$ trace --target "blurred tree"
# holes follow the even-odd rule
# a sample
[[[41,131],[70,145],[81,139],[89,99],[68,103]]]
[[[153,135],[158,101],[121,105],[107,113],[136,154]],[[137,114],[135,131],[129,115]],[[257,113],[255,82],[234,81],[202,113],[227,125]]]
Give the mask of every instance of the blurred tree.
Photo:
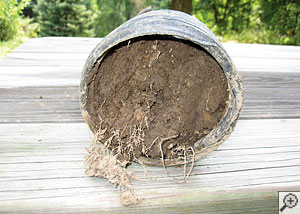
[[[269,43],[274,44],[291,44],[295,45],[300,44],[300,4],[299,0],[194,0],[194,9],[193,14],[215,32],[214,33],[228,39],[233,36],[236,39],[241,42]]]
[[[15,0],[0,0],[0,41],[7,41],[14,38],[16,36],[17,32],[22,26],[20,22],[21,22],[21,15],[22,11],[26,5],[27,6],[30,2],[30,0],[19,0],[21,1]]]
[[[262,0],[261,3],[262,12],[260,17],[266,28],[267,29],[280,34],[282,40],[286,40],[285,43],[290,44],[296,44],[300,43],[300,0]]]
[[[146,0],[145,3],[145,7],[148,6],[152,6],[153,10],[164,9],[171,9],[171,0]]]
[[[222,40],[235,40],[241,42],[268,43],[275,44],[300,44],[300,4],[299,0],[90,0],[86,1],[82,0],[32,0],[31,3],[23,12],[26,16],[35,16],[30,8],[34,7],[39,18],[38,21],[41,25],[41,36],[51,35],[62,36],[92,36],[93,30],[99,38],[105,36],[110,32],[121,24],[134,16],[141,10],[146,7],[151,5],[153,10],[164,9],[171,9],[180,10],[192,14],[203,22]],[[28,1],[30,0],[0,0],[0,2],[15,2]],[[32,6],[38,1],[38,7]],[[6,26],[9,26],[6,15]],[[4,26],[4,22],[2,17],[2,26]]]
[[[252,15],[252,9],[257,2],[258,1],[252,0],[194,0],[194,13],[198,14],[197,18],[198,18],[205,23],[211,28],[215,28],[218,34],[225,34],[229,31],[242,32],[244,29],[249,27],[252,19],[256,19]]]
[[[33,18],[35,15],[33,11],[34,8],[37,3],[37,0],[32,0],[29,2],[31,3],[27,5],[23,10],[22,14],[26,17]]]
[[[35,10],[37,14],[37,19],[40,25],[40,35],[43,36],[93,36],[93,12],[91,8],[91,2],[83,0],[38,0]]]
[[[129,19],[134,15],[133,12],[135,8],[135,3],[131,0],[97,0],[98,10],[97,17],[95,23],[95,30],[96,36],[103,37],[105,36],[114,29]]]
[[[190,14],[192,13],[192,0],[172,0],[171,4],[171,8],[172,10],[176,10],[184,12]]]

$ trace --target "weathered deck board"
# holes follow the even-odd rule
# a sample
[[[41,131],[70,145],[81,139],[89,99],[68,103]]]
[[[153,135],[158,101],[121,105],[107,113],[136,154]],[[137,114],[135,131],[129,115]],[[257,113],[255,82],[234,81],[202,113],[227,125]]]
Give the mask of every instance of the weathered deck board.
[[[240,120],[235,131],[228,141],[221,146],[216,152],[212,153],[197,163],[190,178],[186,184],[178,184],[171,178],[166,177],[164,169],[157,167],[148,167],[149,172],[155,176],[154,180],[147,179],[135,182],[134,186],[138,195],[143,195],[147,200],[140,205],[126,208],[126,212],[138,212],[154,204],[164,207],[176,206],[177,210],[162,209],[167,213],[180,212],[179,206],[185,209],[185,199],[191,204],[190,212],[211,210],[215,206],[226,201],[226,204],[234,204],[236,200],[249,200],[257,203],[258,207],[265,206],[267,211],[276,210],[277,191],[281,189],[291,189],[300,188],[300,146],[298,142],[300,135],[299,131],[300,119],[292,120]],[[0,211],[38,212],[43,207],[42,212],[46,211],[75,212],[74,208],[79,204],[85,207],[87,212],[100,211],[104,208],[107,210],[122,209],[118,199],[118,191],[111,186],[107,181],[88,177],[84,173],[84,148],[90,144],[91,136],[85,123],[62,123],[60,124],[0,124],[0,151],[6,151],[0,157]],[[142,179],[145,173],[141,166],[135,164],[129,167]],[[182,175],[182,168],[168,168],[169,173],[179,179]],[[247,206],[242,209],[244,213],[252,213],[251,207]],[[228,213],[228,208],[219,209],[219,213]],[[242,207],[235,207],[240,212]],[[199,205],[192,206],[195,201]],[[245,193],[252,191],[253,195]],[[265,205],[264,200],[270,201]],[[284,142],[279,138],[285,138]]]
[[[48,86],[46,87],[5,88],[0,89],[0,123],[11,123],[48,122],[84,122],[79,108],[79,91],[78,86],[67,86],[63,87],[59,86],[53,87]],[[243,109],[241,115],[242,119],[277,118],[300,118],[300,73],[258,73],[242,72],[245,89],[245,100]],[[70,82],[68,79],[61,76],[62,81]],[[77,76],[79,80],[79,73],[72,75]],[[44,99],[39,99],[41,95]],[[36,78],[37,75],[32,75]]]
[[[0,123],[39,122],[84,122],[82,118],[79,106],[79,88],[78,87],[42,87],[26,88],[0,89]]]
[[[52,38],[44,38],[32,39],[23,44],[5,58],[0,61],[0,78],[1,80],[0,87],[45,86],[75,86],[79,84],[79,79],[81,70],[89,54],[96,45],[102,38],[60,38],[54,37]],[[271,72],[300,73],[300,47],[288,46],[239,44],[233,43],[224,43],[224,45],[233,59],[237,67],[240,72],[253,72],[257,73],[266,72]]]
[[[133,183],[138,195],[143,195],[146,200],[137,206],[125,207],[120,204],[118,190],[105,180],[87,177],[84,173],[84,161],[85,147],[89,146],[92,136],[82,118],[79,110],[78,89],[80,75],[85,59],[101,38],[77,38],[51,37],[47,38],[30,39],[0,62],[0,213],[113,213],[138,213],[142,212],[149,213],[270,213],[277,213],[277,190],[300,190],[300,47],[268,45],[259,45],[228,43],[224,44],[242,76],[245,89],[245,100],[240,120],[233,135],[216,151],[196,163],[190,179],[184,184],[177,184],[174,179],[166,176],[164,169],[156,167],[148,167],[149,172],[154,176],[154,180],[144,179],[144,169],[136,163],[129,167],[142,179]],[[178,179],[182,178],[182,168],[168,168],[169,173]]]

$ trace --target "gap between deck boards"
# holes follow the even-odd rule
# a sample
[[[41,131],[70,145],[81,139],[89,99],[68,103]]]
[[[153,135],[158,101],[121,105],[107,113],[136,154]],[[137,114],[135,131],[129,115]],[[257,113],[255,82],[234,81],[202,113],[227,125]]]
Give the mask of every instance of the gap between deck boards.
[[[167,177],[163,168],[155,167],[148,167],[149,172],[154,176],[154,180],[143,179],[144,173],[143,167],[136,164],[129,166],[142,180],[134,182],[134,186],[138,195],[143,195],[147,200],[139,205],[126,208],[121,205],[118,198],[118,191],[105,180],[87,177],[84,173],[85,166],[83,160],[85,149],[89,144],[92,138],[86,124],[82,123],[46,124],[0,124],[0,212],[45,213],[49,212],[68,213],[76,212],[84,207],[88,212],[101,211],[125,211],[131,214],[146,209],[157,211],[157,206],[161,207],[160,211],[167,213],[194,212],[198,211],[207,212],[228,213],[228,210],[243,213],[269,213],[277,210],[277,190],[300,190],[300,148],[298,144],[300,119],[292,120],[242,120],[238,122],[236,129],[228,140],[216,151],[197,161],[193,173],[186,184],[178,184],[171,178]],[[182,178],[182,168],[168,167],[169,173],[178,179]]]
[[[0,123],[45,123],[84,122],[82,118],[79,106],[79,90],[78,86],[48,86],[46,87],[28,87],[6,88],[0,88]],[[291,74],[279,73],[260,73],[260,75],[249,73],[242,73],[245,93],[245,98],[240,119],[267,119],[300,118],[300,74],[295,73]]]

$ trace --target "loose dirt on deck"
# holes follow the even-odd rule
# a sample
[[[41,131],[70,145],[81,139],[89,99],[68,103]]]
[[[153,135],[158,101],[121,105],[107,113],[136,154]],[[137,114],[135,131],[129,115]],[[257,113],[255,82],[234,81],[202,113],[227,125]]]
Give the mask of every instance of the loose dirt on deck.
[[[228,84],[224,72],[217,62],[204,50],[187,42],[165,38],[143,38],[123,43],[115,48],[106,55],[99,66],[93,68],[96,73],[88,89],[87,110],[91,117],[91,122],[97,137],[87,156],[89,167],[87,171],[90,176],[104,177],[121,187],[121,193],[125,188],[133,203],[138,201],[137,197],[132,195],[131,186],[121,184],[125,180],[129,183],[134,178],[133,174],[126,172],[125,166],[134,161],[139,162],[140,157],[163,161],[169,159],[185,160],[188,156],[193,156],[200,148],[194,149],[194,143],[204,138],[219,122],[223,116],[228,98]],[[118,167],[114,169],[111,175],[104,175],[100,168],[107,167],[108,163],[115,163]],[[103,151],[95,149],[100,144],[109,150],[109,161],[104,158]]]

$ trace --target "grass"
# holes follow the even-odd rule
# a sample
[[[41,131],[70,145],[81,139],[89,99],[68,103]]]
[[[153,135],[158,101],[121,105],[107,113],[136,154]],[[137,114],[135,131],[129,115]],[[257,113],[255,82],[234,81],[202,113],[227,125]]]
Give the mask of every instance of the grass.
[[[222,42],[226,42],[233,41],[239,43],[263,44],[267,44],[288,45],[300,45],[300,40],[298,39],[297,41],[297,37],[293,36],[282,36],[278,33],[262,29],[247,29],[240,33],[237,33],[233,32],[230,34],[226,34],[222,36],[217,36],[220,41]]]
[[[13,39],[11,39],[7,41],[0,41],[0,59],[4,58],[5,56],[17,47],[26,41],[27,39],[32,38],[38,37],[39,28],[39,24],[37,23],[32,23],[32,19],[26,18],[22,18],[18,19],[17,31],[16,34]]]
[[[5,56],[17,47],[28,39],[27,37],[22,36],[19,36],[15,37],[15,38],[8,41],[0,41],[0,59],[4,58]]]

